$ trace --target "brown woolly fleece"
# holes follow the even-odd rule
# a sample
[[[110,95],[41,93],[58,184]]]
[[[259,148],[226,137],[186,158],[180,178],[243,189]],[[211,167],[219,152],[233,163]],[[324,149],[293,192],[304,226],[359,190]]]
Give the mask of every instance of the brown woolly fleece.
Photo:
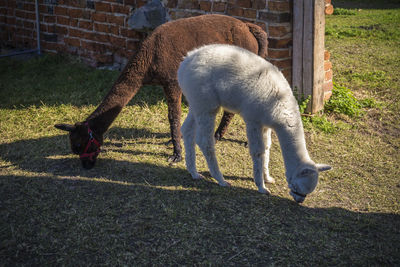
[[[267,54],[267,34],[258,26],[250,23],[246,23],[232,17],[221,15],[204,15],[195,17],[180,19],[163,24],[157,28],[145,39],[137,52],[131,59],[100,105],[86,120],[95,134],[101,136],[105,133],[122,109],[134,96],[143,84],[158,84],[162,85],[168,105],[168,115],[174,152],[170,159],[175,162],[180,161],[182,151],[180,142],[181,138],[180,128],[181,124],[181,101],[182,93],[177,81],[177,71],[180,63],[189,51],[197,47],[209,44],[232,44],[249,50],[265,58]],[[217,138],[222,137],[233,115],[226,112],[216,133]]]

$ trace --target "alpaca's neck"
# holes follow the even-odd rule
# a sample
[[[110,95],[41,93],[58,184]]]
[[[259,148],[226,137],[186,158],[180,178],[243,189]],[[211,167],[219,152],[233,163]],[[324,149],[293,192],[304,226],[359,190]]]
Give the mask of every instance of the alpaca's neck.
[[[286,125],[279,127],[275,129],[279,140],[284,161],[286,172],[286,176],[289,177],[295,172],[297,168],[300,164],[305,163],[311,161],[306,146],[304,135],[303,125],[299,117],[294,126],[290,126]]]
[[[140,88],[143,80],[146,74],[148,64],[144,64],[150,61],[148,60],[150,59],[142,60],[143,54],[139,52],[128,64],[122,72],[118,79],[114,84],[112,88],[97,108],[87,119],[91,128],[95,133],[103,135],[105,133],[127,103],[133,98]]]

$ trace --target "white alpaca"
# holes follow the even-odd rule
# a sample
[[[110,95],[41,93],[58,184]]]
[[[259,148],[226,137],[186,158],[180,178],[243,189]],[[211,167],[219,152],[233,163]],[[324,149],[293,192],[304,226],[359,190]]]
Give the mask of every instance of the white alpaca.
[[[271,128],[276,132],[280,143],[286,170],[286,177],[292,197],[298,202],[303,202],[306,196],[314,190],[318,182],[318,172],[331,169],[329,165],[316,164],[311,160],[306,147],[303,127],[297,102],[288,83],[281,72],[274,66],[262,58],[246,50],[231,45],[208,45],[191,51],[181,64],[178,73],[179,84],[189,104],[189,113],[181,129],[186,152],[186,167],[194,179],[203,178],[197,171],[195,161],[195,140],[206,159],[211,174],[221,186],[229,186],[219,169],[215,154],[213,133],[216,114],[221,106],[225,110],[240,114],[245,121],[250,153],[253,160],[254,181],[260,193],[269,193],[264,183],[264,177],[267,182],[274,182],[268,171],[269,151],[271,143]]]

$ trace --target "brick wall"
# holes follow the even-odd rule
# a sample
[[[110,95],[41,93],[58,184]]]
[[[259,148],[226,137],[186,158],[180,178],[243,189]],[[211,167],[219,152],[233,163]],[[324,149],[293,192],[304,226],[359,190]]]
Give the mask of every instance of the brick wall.
[[[41,41],[42,50],[46,52],[64,52],[79,56],[93,66],[124,65],[129,57],[138,47],[145,34],[127,28],[127,20],[133,10],[147,3],[147,0],[39,0]],[[169,8],[171,18],[176,19],[210,13],[226,14],[240,19],[258,24],[269,34],[269,60],[281,69],[289,81],[291,81],[292,55],[292,0],[164,0],[165,5]],[[22,48],[36,48],[35,13],[35,0],[0,0],[0,34],[1,46],[5,45]]]

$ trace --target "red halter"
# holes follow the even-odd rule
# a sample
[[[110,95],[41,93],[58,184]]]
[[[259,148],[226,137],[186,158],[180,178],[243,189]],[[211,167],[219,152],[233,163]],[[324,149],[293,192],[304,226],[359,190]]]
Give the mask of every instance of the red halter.
[[[100,148],[101,144],[93,137],[93,133],[89,126],[88,122],[85,123],[85,124],[88,128],[89,140],[87,144],[83,153],[81,155],[80,153],[80,158],[88,158],[92,161],[93,161],[93,157],[98,155],[100,152]],[[89,153],[87,152],[91,145],[91,144],[95,144],[97,146],[97,150]]]

